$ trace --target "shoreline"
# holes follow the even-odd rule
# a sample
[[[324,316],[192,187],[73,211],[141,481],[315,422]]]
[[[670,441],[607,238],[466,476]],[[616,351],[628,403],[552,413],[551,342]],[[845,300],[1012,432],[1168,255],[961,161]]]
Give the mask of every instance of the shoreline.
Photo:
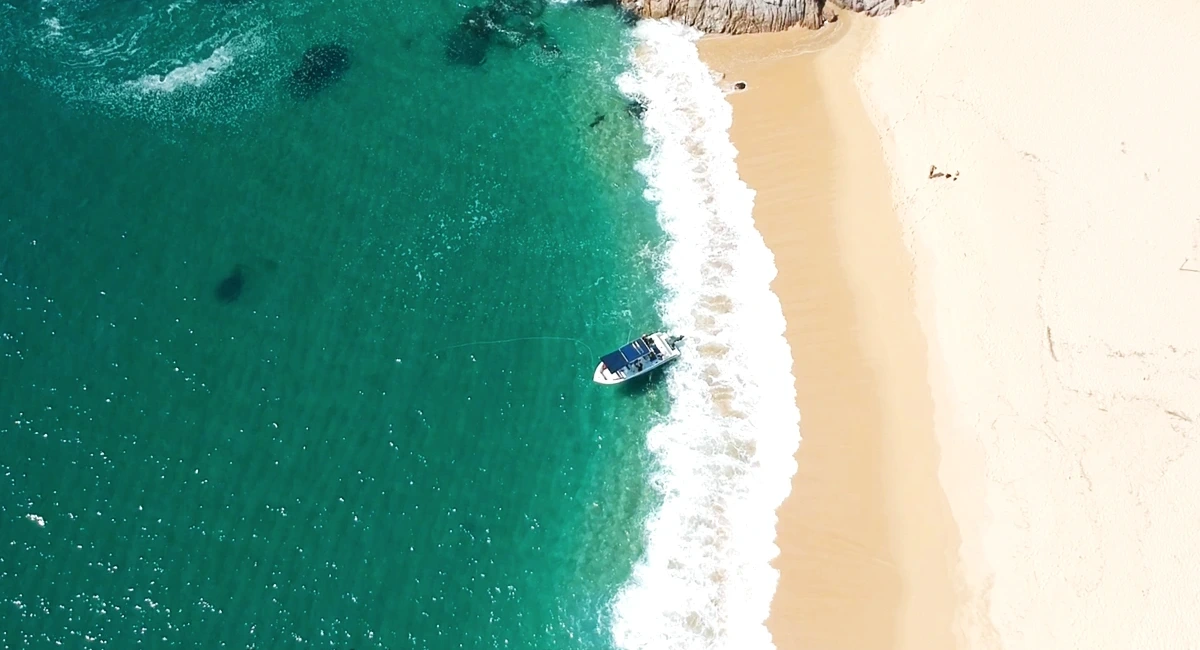
[[[665,378],[672,401],[669,414],[646,433],[647,451],[655,457],[650,482],[661,499],[645,522],[645,549],[611,606],[613,639],[618,647],[631,649],[686,650],[703,647],[773,650],[768,630],[763,626],[779,574],[769,563],[775,555],[775,509],[786,498],[795,463],[800,415],[795,402],[791,361],[779,297],[769,289],[777,270],[752,216],[755,194],[738,175],[728,131],[733,120],[732,109],[698,54],[696,31],[671,22],[643,21],[635,29],[630,69],[616,80],[621,92],[647,106],[642,119],[648,155],[636,167],[647,181],[645,195],[654,205],[667,241],[656,259],[664,284],[672,288],[659,304],[665,329],[687,335],[692,354],[684,355]]]
[[[748,86],[727,96],[735,114],[730,134],[737,151],[738,174],[756,193],[754,221],[774,256],[778,274],[771,286],[782,302],[792,355],[802,438],[790,495],[778,510],[779,581],[767,625],[778,650],[867,650],[901,648],[952,649],[958,534],[938,478],[939,451],[935,439],[924,339],[917,321],[911,283],[912,269],[897,216],[892,212],[890,180],[879,141],[854,86],[854,71],[872,26],[869,19],[846,15],[824,30],[704,38],[699,43],[702,59],[723,77],[722,87],[731,92],[740,80]]]

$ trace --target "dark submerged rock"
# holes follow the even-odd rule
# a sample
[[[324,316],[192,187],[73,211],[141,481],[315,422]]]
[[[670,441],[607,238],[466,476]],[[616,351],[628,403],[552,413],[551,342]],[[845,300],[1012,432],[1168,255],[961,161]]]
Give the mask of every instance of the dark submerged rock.
[[[616,11],[619,18],[623,24],[630,26],[635,25],[640,20],[640,16],[633,10],[626,7],[621,0],[577,0],[570,5],[590,10],[601,9],[611,9]]]
[[[494,0],[493,5],[497,7],[506,14],[523,16],[529,18],[539,18],[545,11],[547,4],[546,0]]]
[[[643,118],[648,108],[648,107],[644,100],[640,99],[632,99],[627,102],[626,110],[630,115],[639,120]]]
[[[493,4],[472,7],[466,12],[460,23],[460,27],[474,35],[490,38],[491,34],[498,30],[504,19],[500,9]]]
[[[231,303],[237,300],[241,295],[243,291],[245,283],[245,275],[246,267],[238,263],[234,268],[230,274],[218,283],[215,292],[215,296],[218,301],[222,303]]]
[[[618,7],[618,16],[623,24],[630,27],[636,26],[641,19],[641,17],[636,13],[623,7]]]
[[[537,42],[542,51],[551,54],[556,55],[561,53],[560,49],[553,41],[544,25],[539,25],[534,33]]]
[[[460,26],[450,33],[447,39],[446,50],[446,58],[450,63],[474,67],[482,65],[486,60],[490,40],[485,36],[480,36]]]
[[[476,6],[467,11],[457,27],[448,34],[446,49],[447,60],[452,63],[471,66],[481,66],[486,60],[492,32],[497,29],[489,6]]]
[[[289,84],[293,96],[299,99],[306,99],[311,97],[340,80],[349,68],[351,62],[350,49],[337,43],[326,43],[313,46],[306,50],[298,67],[293,70]]]
[[[515,50],[531,42],[536,42],[543,51],[554,54],[560,50],[551,40],[545,26],[537,21],[546,10],[546,0],[492,0],[488,3],[473,7],[466,12],[460,22],[447,36],[445,53],[448,61],[452,63],[473,66],[483,65],[491,45],[501,45]]]

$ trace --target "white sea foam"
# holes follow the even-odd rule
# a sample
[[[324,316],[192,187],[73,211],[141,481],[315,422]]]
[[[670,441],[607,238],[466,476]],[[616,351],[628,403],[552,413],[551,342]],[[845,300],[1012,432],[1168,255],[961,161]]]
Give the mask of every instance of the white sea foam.
[[[647,551],[613,604],[613,637],[626,650],[766,650],[774,647],[764,624],[779,576],[769,563],[779,552],[774,543],[777,507],[788,494],[795,469],[799,416],[781,305],[768,286],[776,273],[774,258],[752,223],[753,192],[739,178],[735,163],[736,152],[728,136],[733,111],[695,48],[698,32],[672,23],[643,21],[637,28],[632,70],[618,80],[623,93],[646,102],[645,132],[653,153],[638,166],[649,182],[648,198],[657,203],[660,222],[671,239],[663,256],[662,279],[672,294],[660,305],[668,328],[688,335],[688,351],[668,377],[673,403],[669,418],[651,430],[647,441],[658,462],[652,481],[662,496],[661,506],[646,523]]]
[[[234,55],[227,44],[214,49],[210,56],[200,61],[182,64],[163,75],[148,74],[133,83],[144,93],[167,93],[172,92],[182,86],[190,86],[199,87],[217,75],[234,61]]]
[[[56,17],[51,17],[44,20],[43,23],[47,29],[46,36],[51,38],[61,36],[62,32],[62,26],[60,20]]]

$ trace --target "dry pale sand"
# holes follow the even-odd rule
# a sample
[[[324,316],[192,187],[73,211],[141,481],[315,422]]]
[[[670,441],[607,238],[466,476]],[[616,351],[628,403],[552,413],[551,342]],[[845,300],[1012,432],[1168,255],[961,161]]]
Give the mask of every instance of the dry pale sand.
[[[803,438],[790,497],[779,512],[780,582],[767,626],[780,650],[870,650],[900,648],[935,650],[952,647],[953,569],[958,541],[946,500],[937,481],[938,453],[934,440],[932,404],[926,370],[926,353],[911,293],[912,269],[890,198],[888,176],[878,138],[860,102],[852,77],[870,22],[846,19],[818,33],[799,32],[701,40],[703,60],[724,75],[725,88],[746,81],[746,90],[728,95],[735,112],[731,137],[739,152],[738,172],[756,192],[754,220],[776,258],[779,276],[772,286],[782,302],[794,364]]]
[[[930,1],[879,21],[856,77],[893,173],[895,204],[914,262],[919,320],[928,340],[936,430],[942,453],[940,476],[961,535],[965,594],[955,625],[963,647],[1014,650],[1200,648],[1200,333],[1200,82],[1200,2],[1165,0],[1154,3],[1050,3],[1025,0]]]

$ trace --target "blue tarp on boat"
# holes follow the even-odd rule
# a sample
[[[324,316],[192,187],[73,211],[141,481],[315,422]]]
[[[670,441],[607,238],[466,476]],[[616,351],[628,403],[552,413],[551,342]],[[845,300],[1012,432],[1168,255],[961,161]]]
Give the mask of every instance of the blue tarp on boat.
[[[607,367],[610,372],[616,372],[627,367],[636,361],[651,354],[649,348],[642,339],[638,339],[623,347],[616,351],[601,357],[601,362]]]
[[[601,361],[610,372],[616,372],[628,366],[628,362],[623,356],[620,351],[617,351],[601,357]]]

